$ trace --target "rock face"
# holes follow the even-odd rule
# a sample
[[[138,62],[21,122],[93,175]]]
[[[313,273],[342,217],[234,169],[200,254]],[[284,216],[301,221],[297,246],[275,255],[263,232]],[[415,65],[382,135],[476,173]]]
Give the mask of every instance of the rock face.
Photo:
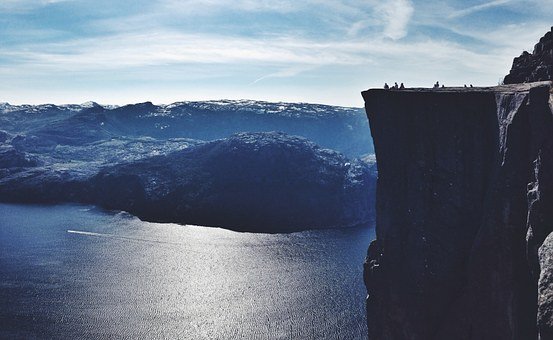
[[[169,143],[149,145],[147,140],[128,142],[125,148],[131,154],[134,144],[142,153],[149,148],[162,151],[158,156],[145,156],[137,151],[135,155],[127,155],[127,161],[121,154],[109,159],[120,162],[116,165],[96,164],[89,160],[31,168],[22,169],[10,167],[4,177],[0,171],[0,201],[32,203],[76,202],[96,204],[109,209],[124,210],[149,221],[218,226],[241,231],[266,232],[286,232],[310,229],[341,227],[369,223],[373,218],[375,178],[370,166],[360,160],[350,160],[338,152],[321,148],[304,138],[274,132],[270,133],[240,133],[225,139],[192,145],[170,152],[163,152],[163,148],[176,148]],[[106,157],[102,148],[68,153],[74,161],[79,155],[93,153],[96,161]],[[26,158],[22,153],[21,162]],[[116,144],[107,144],[107,148]]]
[[[551,30],[544,35],[535,46],[532,54],[525,51],[518,57],[514,59],[510,73],[505,78],[503,83],[507,84],[524,83],[542,81],[553,80],[553,26]]]
[[[543,339],[553,339],[553,234],[550,234],[539,249],[539,260],[540,268],[542,268],[538,284],[538,314],[537,314],[540,338]]]
[[[553,307],[553,276],[550,272],[553,255],[551,241],[543,242],[553,229],[553,117],[551,105],[551,83],[543,82],[490,88],[455,88],[432,90],[419,89],[400,91],[371,90],[363,92],[376,152],[378,171],[376,210],[376,240],[371,243],[365,265],[365,281],[367,288],[367,314],[370,339],[524,339],[551,339]]]

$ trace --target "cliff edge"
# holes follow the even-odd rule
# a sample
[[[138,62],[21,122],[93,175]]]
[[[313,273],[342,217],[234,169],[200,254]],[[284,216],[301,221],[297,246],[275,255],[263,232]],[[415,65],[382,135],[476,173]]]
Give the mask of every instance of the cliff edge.
[[[374,89],[362,92],[374,142],[378,169],[376,209],[376,240],[371,243],[365,265],[365,281],[367,288],[367,316],[370,339],[551,339],[553,334],[553,234],[549,236],[553,228],[553,143],[552,82],[539,82],[484,88],[411,89],[400,91]]]

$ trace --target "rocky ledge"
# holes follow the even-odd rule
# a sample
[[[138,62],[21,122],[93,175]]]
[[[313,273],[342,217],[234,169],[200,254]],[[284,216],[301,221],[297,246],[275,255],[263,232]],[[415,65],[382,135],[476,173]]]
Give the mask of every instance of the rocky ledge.
[[[553,336],[553,232],[553,123],[551,82],[541,82],[489,88],[447,89],[418,89],[402,91],[370,90],[363,92],[376,152],[378,171],[376,209],[376,240],[371,243],[365,265],[365,281],[367,288],[367,316],[370,339],[549,339]]]

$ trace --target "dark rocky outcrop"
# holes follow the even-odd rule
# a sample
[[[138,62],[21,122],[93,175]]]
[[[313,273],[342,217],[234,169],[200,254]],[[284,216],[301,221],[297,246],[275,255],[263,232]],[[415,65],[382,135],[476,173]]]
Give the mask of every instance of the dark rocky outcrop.
[[[365,266],[365,280],[368,292],[367,313],[370,339],[538,339],[551,339],[553,311],[551,261],[553,257],[551,240],[544,242],[553,229],[553,116],[551,106],[551,82],[481,88],[416,89],[401,91],[370,90],[363,92],[378,162],[378,180],[376,208],[376,240],[370,245]]]
[[[94,148],[61,154],[62,150],[50,155],[79,161],[52,164],[15,173],[0,174],[0,201],[32,203],[78,202],[95,204],[110,209],[127,211],[145,220],[151,221],[216,226],[243,231],[266,232],[288,232],[308,229],[341,227],[371,222],[373,216],[375,177],[370,166],[360,160],[350,160],[338,152],[321,148],[304,138],[274,132],[270,133],[240,133],[228,138],[205,143],[199,143],[171,152],[163,151],[165,147],[176,148],[176,145],[139,143],[137,149],[151,148],[162,151],[158,156],[143,156],[138,149],[137,155],[117,154],[108,159],[104,150],[117,144],[103,143]],[[96,163],[102,158],[119,163],[113,165]],[[124,144],[130,154],[135,141]],[[82,154],[96,155],[89,160]]]
[[[35,157],[29,155],[10,146],[0,146],[0,169],[22,168],[33,167],[39,165],[39,160]]]
[[[532,54],[525,51],[518,57],[514,59],[512,67],[509,74],[504,79],[504,84],[510,84],[543,81],[553,80],[553,26],[551,30],[544,35],[535,46]]]
[[[7,142],[8,141],[10,136],[9,135],[7,132],[0,130],[0,144],[3,143]]]

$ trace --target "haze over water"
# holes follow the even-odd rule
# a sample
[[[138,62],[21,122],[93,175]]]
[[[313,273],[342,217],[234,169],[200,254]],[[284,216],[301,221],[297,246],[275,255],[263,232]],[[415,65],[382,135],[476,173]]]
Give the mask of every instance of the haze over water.
[[[366,328],[364,302],[366,294],[362,279],[362,265],[368,244],[374,235],[373,229],[367,227],[337,230],[310,231],[290,234],[263,234],[241,233],[215,228],[148,223],[123,213],[112,214],[87,206],[68,205],[43,207],[0,204],[0,338],[108,338],[263,339],[366,339]]]

